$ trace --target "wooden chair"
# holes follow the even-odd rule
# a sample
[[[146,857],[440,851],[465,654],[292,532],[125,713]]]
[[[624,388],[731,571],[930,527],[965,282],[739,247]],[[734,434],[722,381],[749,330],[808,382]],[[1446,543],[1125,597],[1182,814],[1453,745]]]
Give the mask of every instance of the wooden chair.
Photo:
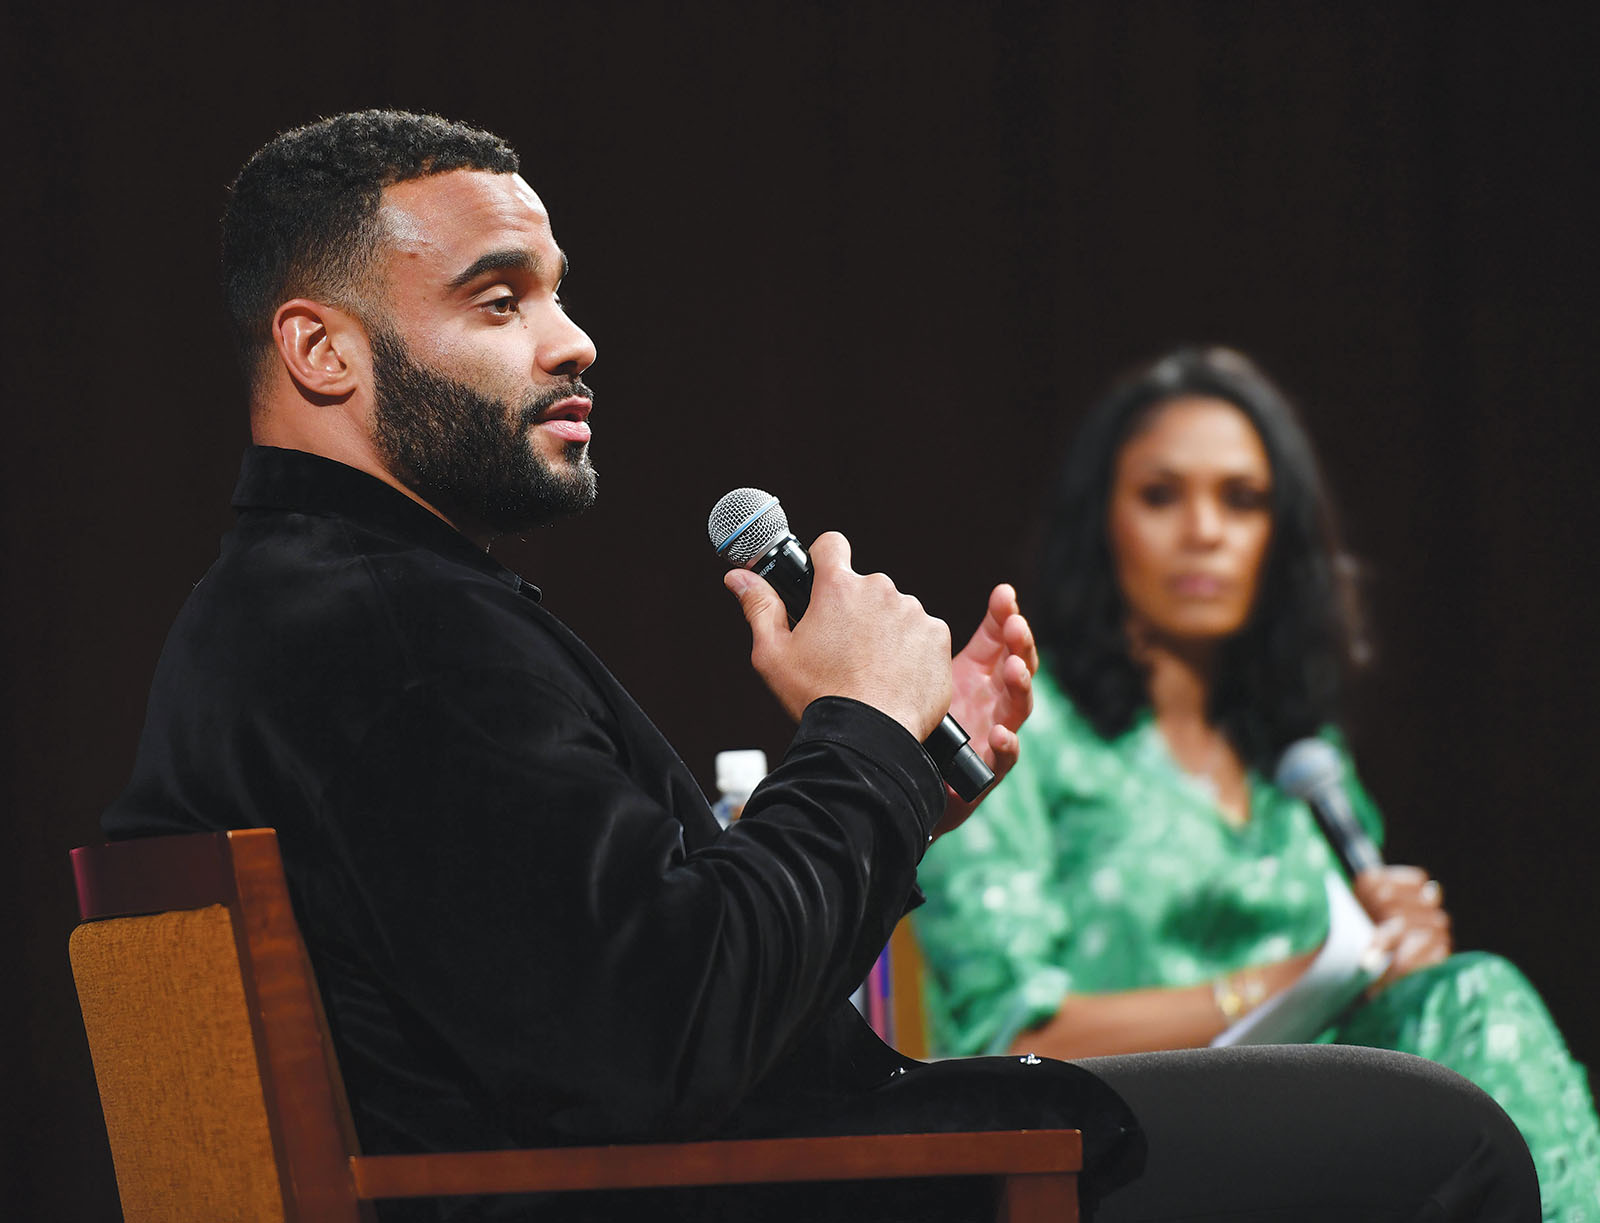
[[[373,1219],[371,1201],[387,1198],[940,1176],[989,1176],[1003,1179],[998,1198],[1002,1220],[1076,1220],[1081,1135],[1071,1130],[882,1135],[379,1156],[360,1155],[312,971],[290,905],[274,831],[264,829],[119,842],[72,851],[82,921],[70,938],[71,958],[127,1222],[356,1223]]]
[[[890,957],[889,1011],[895,1047],[910,1058],[925,1059],[931,1054],[922,989],[925,966],[910,916],[901,919],[892,934],[889,945]]]

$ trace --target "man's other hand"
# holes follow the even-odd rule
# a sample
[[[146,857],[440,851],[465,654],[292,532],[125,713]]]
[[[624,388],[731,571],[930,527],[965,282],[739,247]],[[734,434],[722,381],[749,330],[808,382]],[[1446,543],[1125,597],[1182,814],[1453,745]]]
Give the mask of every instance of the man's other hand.
[[[738,568],[727,571],[723,582],[739,599],[752,633],[752,664],[786,710],[797,719],[812,700],[829,695],[849,697],[871,705],[899,722],[921,743],[949,711],[952,695],[951,639],[947,624],[926,614],[917,599],[900,593],[886,574],[859,575],[851,569],[849,541],[835,531],[821,535],[809,549],[814,573],[810,607],[791,631],[784,605],[773,588],[755,573]]]
[[[1032,680],[1040,661],[1031,628],[1021,613],[1014,588],[1004,583],[992,590],[984,618],[968,643],[952,662],[953,697],[950,713],[970,736],[972,746],[996,773],[997,784],[1016,762],[1020,751],[1016,732],[1032,710]],[[963,802],[951,791],[944,816],[934,831],[936,837],[960,825],[978,804]]]

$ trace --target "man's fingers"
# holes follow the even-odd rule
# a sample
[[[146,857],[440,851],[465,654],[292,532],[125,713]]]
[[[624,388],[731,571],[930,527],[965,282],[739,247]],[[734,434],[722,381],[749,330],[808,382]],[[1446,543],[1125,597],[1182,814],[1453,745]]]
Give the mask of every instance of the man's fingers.
[[[1003,638],[1005,625],[1014,617],[1020,615],[1020,609],[1014,588],[1009,583],[1001,583],[992,590],[988,601],[986,621],[993,623],[995,636]]]
[[[724,572],[724,584],[738,599],[751,631],[757,649],[777,634],[787,630],[788,620],[786,608],[775,590],[761,576],[742,568],[734,568]]]
[[[1033,707],[1032,688],[1033,678],[1023,659],[1013,654],[1005,660],[1001,672],[1003,691],[996,702],[995,723],[1011,731],[1016,731],[1026,719]]]
[[[960,652],[960,656],[966,659],[976,666],[985,669],[991,669],[996,661],[1007,652],[1003,634],[1003,620],[995,617],[992,599],[991,604],[977,627]]]
[[[961,657],[978,667],[991,671],[1008,661],[1010,656],[1017,656],[1030,674],[1037,671],[1039,659],[1031,628],[1018,609],[1014,589],[1007,584],[999,584],[991,593],[985,615],[961,653]]]
[[[835,531],[828,531],[817,537],[810,547],[809,552],[814,568],[850,568],[852,558],[851,547],[845,536]]]
[[[991,764],[997,775],[1003,776],[1018,761],[1020,754],[1020,744],[1017,735],[1005,726],[998,724],[990,728],[989,745],[992,756]]]
[[[1031,691],[1033,683],[1034,670],[1023,656],[1014,653],[1005,662],[1003,672],[1008,690],[1015,696],[1031,700]]]
[[[1022,660],[1030,674],[1038,672],[1039,658],[1036,643],[1029,622],[1019,613],[1011,616],[1005,621],[1003,631],[1005,644],[1011,653]]]

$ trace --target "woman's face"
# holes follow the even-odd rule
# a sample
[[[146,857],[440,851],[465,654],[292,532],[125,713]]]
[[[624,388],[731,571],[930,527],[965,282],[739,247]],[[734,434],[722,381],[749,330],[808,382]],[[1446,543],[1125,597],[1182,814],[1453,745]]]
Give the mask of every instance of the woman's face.
[[[1188,395],[1165,402],[1123,446],[1117,458],[1109,508],[1109,538],[1119,584],[1130,615],[1129,632],[1136,638],[1195,644],[1220,641],[1242,630],[1251,615],[1272,530],[1271,505],[1272,471],[1261,439],[1244,413],[1224,399]]]

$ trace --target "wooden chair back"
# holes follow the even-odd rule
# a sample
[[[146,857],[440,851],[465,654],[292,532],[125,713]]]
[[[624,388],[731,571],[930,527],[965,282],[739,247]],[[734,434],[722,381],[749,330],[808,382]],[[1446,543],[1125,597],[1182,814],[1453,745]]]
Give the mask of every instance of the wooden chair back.
[[[385,1156],[361,1156],[308,957],[296,925],[273,830],[259,829],[112,843],[73,850],[82,922],[71,935],[70,952],[127,1223],[371,1223],[371,1201],[387,1198],[960,1175],[1001,1177],[1000,1217],[1007,1221],[1076,1219],[1082,1137],[1075,1131],[1021,1131],[783,1139]]]
[[[890,1014],[895,1047],[911,1058],[926,1059],[931,1053],[923,993],[924,962],[911,920],[908,915],[898,923],[890,939]]]

